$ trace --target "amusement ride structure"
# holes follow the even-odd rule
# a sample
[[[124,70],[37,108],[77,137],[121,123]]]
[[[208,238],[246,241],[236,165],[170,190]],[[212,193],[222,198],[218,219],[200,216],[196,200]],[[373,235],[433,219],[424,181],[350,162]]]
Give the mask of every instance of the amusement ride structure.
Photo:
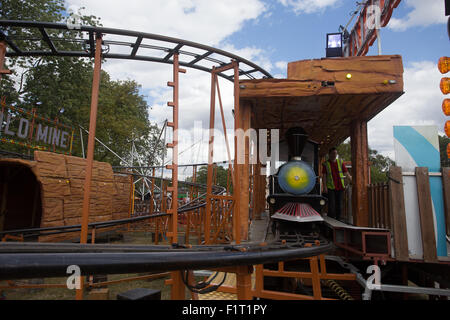
[[[450,296],[448,270],[450,258],[439,251],[439,234],[436,243],[433,221],[426,168],[416,168],[422,226],[423,256],[417,257],[409,255],[401,168],[391,167],[389,183],[377,186],[370,183],[366,123],[403,94],[403,67],[401,56],[364,56],[377,37],[375,31],[365,29],[369,1],[363,9],[354,29],[349,33],[344,57],[289,62],[287,79],[273,79],[269,73],[252,62],[222,50],[184,40],[154,34],[99,27],[25,21],[0,20],[0,69],[6,57],[86,57],[94,60],[90,121],[86,159],[36,149],[34,159],[0,158],[1,198],[0,214],[6,213],[0,234],[4,241],[0,246],[0,280],[66,276],[68,265],[79,265],[82,276],[76,299],[82,299],[86,288],[100,285],[84,279],[96,275],[149,272],[156,273],[170,272],[171,299],[186,299],[185,287],[197,295],[216,291],[237,295],[237,299],[370,299],[372,292],[420,293],[435,296]],[[97,113],[101,65],[103,59],[120,59],[171,64],[174,73],[167,85],[173,89],[173,99],[166,105],[174,110],[172,120],[165,122],[164,129],[173,128],[173,141],[165,145],[173,150],[171,162],[160,166],[132,165],[112,168],[109,164],[93,161]],[[213,162],[214,138],[210,129],[208,157],[208,163],[183,166],[192,169],[192,181],[179,181],[178,146],[180,73],[186,73],[186,67],[211,73],[210,128],[214,130],[217,97],[225,138],[226,126],[219,84],[219,77],[232,82],[234,86],[234,130],[278,129],[280,133],[280,160],[286,162],[269,180],[261,173],[267,165],[261,161],[250,163],[250,156],[259,157],[251,146],[250,137],[234,138],[234,159],[226,139],[228,161],[221,164]],[[321,165],[330,147],[340,144],[351,136],[353,186],[347,195],[345,221],[337,221],[325,215],[326,201],[321,189]],[[101,233],[146,230],[153,232],[154,245],[126,245],[94,244]],[[224,285],[225,274],[220,282],[194,283],[193,271],[203,269],[236,275],[234,285]],[[363,275],[367,266],[372,264],[391,272],[377,287],[370,286]],[[268,214],[272,216],[267,222],[263,239],[249,239],[249,226]],[[385,27],[399,1],[377,1],[381,14],[381,25]],[[445,202],[446,228],[449,229],[449,170],[443,167],[441,176]],[[14,182],[21,179],[31,186],[21,196],[35,200],[18,204]],[[228,165],[227,187],[217,186],[217,165]],[[15,38],[13,30],[23,28],[35,31],[39,38]],[[207,164],[207,185],[196,182],[197,168]],[[272,280],[294,280],[294,287],[280,289],[280,283]],[[136,180],[145,185],[146,191],[135,197]],[[275,153],[275,139],[269,132],[267,146]],[[155,174],[160,168],[171,172],[171,179]],[[187,193],[189,200],[185,204],[178,201],[180,192]],[[72,43],[73,50],[61,50],[61,43]],[[43,45],[37,48],[31,44],[37,40]],[[408,286],[408,281],[414,281],[418,287]],[[72,33],[70,40],[60,35]],[[9,284],[0,288],[21,287]],[[37,130],[31,129],[30,141]],[[242,153],[245,162],[237,161]],[[168,245],[158,243],[166,238]],[[0,74],[8,74],[8,70],[0,70]]]

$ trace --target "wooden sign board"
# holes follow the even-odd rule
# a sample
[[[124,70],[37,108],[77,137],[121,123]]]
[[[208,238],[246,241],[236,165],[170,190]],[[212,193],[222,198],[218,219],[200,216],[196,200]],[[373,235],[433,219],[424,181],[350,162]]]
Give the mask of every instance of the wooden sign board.
[[[36,110],[29,111],[15,107],[2,105],[0,112],[0,142],[13,144],[36,150],[49,151],[66,154],[71,154],[74,135],[74,128],[63,124],[56,120],[47,119],[36,114]]]

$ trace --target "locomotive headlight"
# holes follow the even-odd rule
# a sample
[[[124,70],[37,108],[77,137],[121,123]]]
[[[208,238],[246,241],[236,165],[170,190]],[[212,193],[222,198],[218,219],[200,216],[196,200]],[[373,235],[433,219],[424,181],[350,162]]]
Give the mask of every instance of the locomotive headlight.
[[[321,199],[323,200],[320,200],[320,205],[323,206],[325,205],[325,200]]]
[[[275,204],[276,201],[275,198],[270,198],[269,202],[271,203],[269,204]]]

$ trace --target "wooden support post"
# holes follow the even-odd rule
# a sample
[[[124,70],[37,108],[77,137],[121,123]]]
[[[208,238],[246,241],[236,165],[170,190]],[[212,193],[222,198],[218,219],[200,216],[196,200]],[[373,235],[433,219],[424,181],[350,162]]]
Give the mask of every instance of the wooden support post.
[[[170,189],[172,197],[170,212],[169,227],[171,238],[171,243],[173,244],[178,242],[178,143],[179,101],[179,73],[186,71],[179,68],[179,54],[177,51],[173,56],[173,82],[169,85],[173,87],[173,99],[172,103],[173,113],[173,142],[171,146],[173,148],[171,169],[172,171],[172,185]],[[181,278],[181,272],[175,271],[171,272],[172,284],[171,296],[172,300],[185,300],[185,287]]]
[[[250,199],[249,192],[250,170],[249,160],[250,150],[250,137],[246,135],[244,139],[244,145],[239,147],[244,153],[245,164],[238,164],[238,170],[240,170],[240,187],[238,195],[240,199],[239,202],[240,228],[241,226],[241,239],[248,240],[249,209],[249,203]],[[240,106],[241,122],[240,128],[245,132],[251,128],[250,120],[251,112],[251,105],[247,102]]]
[[[444,207],[446,222],[446,231],[447,235],[450,235],[450,168],[447,167],[443,167],[445,168],[442,168],[442,179],[443,187],[444,203]]]
[[[437,252],[435,234],[431,195],[428,171],[428,167],[416,167],[415,170],[416,175],[417,191],[418,198],[420,219],[423,248],[423,257],[425,262],[437,262]]]
[[[367,132],[367,122],[364,120],[354,120],[351,125],[351,142],[352,164],[353,179],[352,200],[352,210],[354,225],[361,227],[365,227],[369,226],[368,201],[368,155]]]
[[[408,261],[409,259],[408,245],[406,223],[406,219],[403,184],[402,172],[400,167],[391,167],[389,173],[390,178],[389,183],[389,200],[390,206],[391,224],[394,237],[395,258],[400,261]]]
[[[235,185],[233,187],[234,206],[233,215],[233,236],[236,244],[240,244],[241,240],[241,230],[240,207],[240,201],[241,203],[240,195],[241,189],[240,172],[238,162],[238,138],[236,134],[236,129],[240,128],[241,122],[240,103],[239,99],[240,95],[239,78],[239,66],[237,62],[233,60],[234,76],[234,127],[235,131],[234,138],[234,150],[235,148],[234,157],[234,181]]]
[[[90,199],[91,184],[94,153],[97,113],[99,89],[100,83],[102,46],[101,48],[102,38],[101,34],[97,34],[93,77],[92,90],[91,105],[90,122],[88,144],[86,168],[86,173],[84,183],[84,192],[81,230],[80,243],[85,243],[87,242]]]
[[[240,267],[236,267],[236,280],[237,294],[238,300],[252,300],[253,297],[252,292],[252,286],[251,277],[253,269],[253,266],[238,266]]]
[[[255,268],[255,288],[256,296],[258,297],[264,289],[264,280],[263,269],[264,265],[256,265]]]
[[[312,277],[313,296],[315,300],[321,300],[322,298],[321,288],[320,277],[319,273],[318,260],[317,256],[309,258]]]
[[[212,206],[211,201],[212,194],[213,174],[213,168],[214,136],[215,110],[216,83],[215,68],[212,69],[211,76],[211,90],[210,113],[210,126],[209,135],[208,156],[207,179],[206,204],[206,211],[204,231],[205,244],[210,244],[211,222],[211,210]]]
[[[159,244],[160,228],[160,219],[162,219],[158,217],[157,219],[156,217],[155,226],[155,237],[154,242],[157,246]]]
[[[86,173],[84,183],[84,188],[83,207],[81,223],[80,243],[87,243],[89,217],[90,199],[91,186],[94,151],[96,126],[99,90],[100,83],[101,67],[102,45],[102,34],[96,34],[96,43],[93,78],[92,88],[91,107],[87,155],[86,168]],[[84,277],[80,277],[80,283],[81,287],[76,292],[76,300],[83,300],[83,293]]]
[[[172,284],[171,293],[171,299],[174,300],[185,300],[185,287],[183,282],[181,278],[181,272],[179,271],[174,271],[172,272],[171,273],[171,281],[172,279],[171,286]]]
[[[154,209],[154,191],[155,179],[153,178],[151,180],[150,203],[149,214],[153,213]],[[154,177],[155,177],[155,168],[153,168],[152,173],[152,177]]]

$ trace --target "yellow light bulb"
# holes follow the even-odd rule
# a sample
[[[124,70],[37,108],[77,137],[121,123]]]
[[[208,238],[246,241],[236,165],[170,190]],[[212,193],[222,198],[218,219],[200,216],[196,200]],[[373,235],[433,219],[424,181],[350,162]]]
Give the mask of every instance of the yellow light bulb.
[[[349,72],[346,76],[346,77],[349,81],[352,77],[352,74],[350,73]]]
[[[448,138],[449,136],[450,138],[450,120],[447,120],[445,126],[445,132]]]

